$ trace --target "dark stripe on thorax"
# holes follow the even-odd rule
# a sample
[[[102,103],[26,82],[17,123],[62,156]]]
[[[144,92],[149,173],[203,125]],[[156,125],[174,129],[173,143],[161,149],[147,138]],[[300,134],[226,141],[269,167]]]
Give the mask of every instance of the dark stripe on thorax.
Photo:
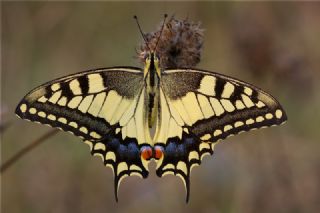
[[[156,78],[155,73],[154,59],[152,56],[150,63],[149,71],[150,79],[150,86],[153,87],[154,87],[155,83],[155,76]]]

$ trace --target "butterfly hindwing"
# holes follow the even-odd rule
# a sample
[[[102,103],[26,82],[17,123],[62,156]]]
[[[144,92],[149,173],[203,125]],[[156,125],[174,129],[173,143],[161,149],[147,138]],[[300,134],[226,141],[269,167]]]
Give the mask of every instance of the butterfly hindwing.
[[[119,183],[123,177],[136,174],[145,178],[148,174],[147,169],[140,157],[139,150],[140,144],[150,142],[147,137],[141,129],[147,129],[144,125],[144,110],[145,105],[144,100],[143,73],[140,69],[131,67],[123,68],[114,67],[116,68],[101,69],[84,72],[57,79],[37,87],[24,97],[16,109],[16,114],[21,118],[49,125],[72,133],[82,138],[90,147],[92,155],[100,156],[105,165],[109,166],[113,169],[115,178],[115,189],[116,197]]]
[[[202,157],[206,154],[212,154],[215,145],[217,141],[244,131],[280,124],[286,121],[286,115],[279,103],[269,94],[249,84],[220,74],[204,71],[188,69],[180,69],[176,70],[167,70],[163,72],[162,77],[160,93],[160,116],[157,129],[158,134],[154,143],[159,143],[163,148],[164,157],[157,162],[157,173],[159,177],[169,173],[177,175],[183,179],[187,192],[187,201],[189,196],[189,178],[192,167],[201,163]]]

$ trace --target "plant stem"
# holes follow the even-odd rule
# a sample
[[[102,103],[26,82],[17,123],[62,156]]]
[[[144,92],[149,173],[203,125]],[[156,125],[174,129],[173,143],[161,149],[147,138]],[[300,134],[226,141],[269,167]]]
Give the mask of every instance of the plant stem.
[[[25,147],[18,152],[14,155],[8,160],[1,165],[0,172],[1,173],[5,172],[9,167],[10,167],[23,156],[35,148],[47,139],[52,136],[56,134],[59,131],[56,129],[54,129],[46,133],[39,138],[35,140]]]

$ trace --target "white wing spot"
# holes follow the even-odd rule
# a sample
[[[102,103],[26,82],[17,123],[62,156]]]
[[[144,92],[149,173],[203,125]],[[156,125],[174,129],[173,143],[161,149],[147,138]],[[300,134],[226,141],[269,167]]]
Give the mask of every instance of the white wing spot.
[[[258,116],[256,119],[256,122],[260,122],[264,121],[264,118],[262,116]]]
[[[142,169],[136,165],[134,164],[133,164],[128,168],[132,171],[133,170],[141,171],[142,173]]]
[[[82,97],[80,96],[75,96],[75,98],[74,96],[68,104],[68,107],[74,109],[78,107],[82,99]]]
[[[51,90],[54,91],[58,91],[56,90],[60,89],[60,83],[56,83],[51,85]]]
[[[247,87],[244,87],[244,93],[245,93],[250,96],[251,96],[253,92],[251,88]]]
[[[203,77],[200,84],[200,89],[199,87],[198,92],[202,93],[206,95],[213,96],[215,96],[215,91],[214,91],[216,80],[216,78],[212,76],[206,76],[204,77]]]
[[[250,98],[246,95],[242,94],[241,97],[242,95],[242,99],[247,108],[253,107],[254,105],[254,104]]]
[[[275,114],[276,118],[280,119],[282,116],[282,111],[278,109],[279,110],[276,110]]]
[[[77,123],[72,121],[72,122],[69,123],[69,126],[76,128],[78,128],[78,124]]]
[[[118,164],[117,171],[117,175],[118,175],[123,171],[128,170],[128,166],[126,162],[122,162]]]
[[[208,98],[203,95],[199,94],[198,93],[197,97],[202,111],[205,118],[208,118],[213,116],[214,114],[214,112],[209,102]]]
[[[67,98],[63,96],[64,97],[61,97],[57,104],[61,106],[66,106],[67,102]]]
[[[210,100],[212,107],[213,108],[216,115],[218,116],[222,114],[223,114],[224,110],[224,109],[220,103],[216,98],[210,98]]]
[[[230,125],[225,125],[224,128],[224,132],[226,132],[232,129],[233,127]]]
[[[116,157],[114,153],[115,152],[110,151],[108,152],[107,152],[105,157],[107,161],[108,160],[111,160],[115,162],[116,161]]]
[[[79,130],[85,134],[88,134],[88,129],[85,127],[81,127]]]
[[[91,104],[89,110],[88,108],[88,113],[92,114],[93,116],[97,116],[99,112],[102,107],[103,103],[105,99],[106,93],[104,92],[102,93],[100,93],[96,95]]]
[[[244,109],[245,107],[245,106],[241,100],[237,100],[235,103],[237,109],[240,110]]]
[[[251,119],[246,120],[246,124],[249,125],[254,123],[255,121],[254,120],[250,118]]]
[[[236,128],[244,125],[245,124],[241,121],[237,121],[236,123],[235,121],[234,127]]]
[[[232,103],[228,100],[224,99],[222,99],[221,102],[222,105],[227,112],[232,112],[236,109],[235,108]]]
[[[46,113],[42,111],[40,111],[39,113],[38,111],[38,116],[45,118],[46,117]]]
[[[222,131],[218,129],[216,130],[215,130],[213,134],[214,136],[218,136],[222,134]]]
[[[93,95],[88,95],[90,96],[86,96],[80,104],[78,108],[81,112],[86,113],[88,109],[89,108],[91,103],[92,103]]]
[[[200,139],[204,141],[206,141],[210,139],[211,137],[211,135],[210,134],[206,134],[204,135],[200,138]]]
[[[225,83],[224,87],[221,97],[224,98],[230,98],[230,97],[234,91],[235,87],[232,83],[228,82],[226,82],[226,85]]]
[[[67,124],[67,122],[66,118],[62,117],[58,118],[58,121],[64,124]]]
[[[188,158],[189,162],[193,159],[199,160],[199,155],[197,151],[191,151],[189,154]]]
[[[92,93],[97,93],[103,91],[105,88],[103,83],[103,79],[101,75],[97,73],[93,74],[91,74],[86,77],[88,77],[89,85],[89,91],[87,92]]]
[[[199,149],[201,152],[203,149],[207,149],[210,150],[210,148],[211,148],[209,143],[205,142],[202,142],[201,144],[200,142]]]
[[[177,165],[177,169],[181,170],[183,173],[188,174],[188,172],[187,167],[185,162],[181,161],[179,161]]]
[[[69,84],[69,87],[71,91],[72,91],[74,95],[81,95],[82,93],[82,92],[79,81],[76,79],[72,80]]]
[[[56,120],[56,116],[52,114],[50,114],[46,117],[50,120],[55,121]]]
[[[143,178],[143,176],[138,172],[130,171],[130,177],[131,176],[137,176],[141,178]],[[131,165],[129,169],[130,170],[131,170]]]
[[[172,164],[168,164],[162,168],[164,169],[162,170],[173,169],[174,169],[174,165]]]
[[[20,111],[23,113],[25,113],[27,109],[27,105],[26,104],[22,104],[20,107]]]
[[[255,105],[259,108],[261,108],[265,106],[265,104],[261,101],[257,101],[259,102]]]
[[[93,131],[93,132],[90,133],[90,136],[94,138],[98,139],[102,138],[100,137],[102,136],[97,133]]]
[[[163,172],[162,177],[169,175],[174,175],[174,172],[172,171],[164,171],[164,174]]]
[[[267,113],[265,116],[267,120],[268,119],[269,120],[273,118],[273,115],[271,113]]]
[[[45,103],[48,99],[44,96],[40,97],[37,101],[43,103]]]
[[[95,144],[94,149],[95,150],[101,150],[106,151],[106,147],[103,143],[99,142]]]
[[[54,104],[56,104],[56,103],[60,98],[61,94],[61,90],[56,92],[50,97],[49,102],[50,102]]]
[[[30,108],[29,111],[30,114],[36,114],[37,111],[36,108]]]

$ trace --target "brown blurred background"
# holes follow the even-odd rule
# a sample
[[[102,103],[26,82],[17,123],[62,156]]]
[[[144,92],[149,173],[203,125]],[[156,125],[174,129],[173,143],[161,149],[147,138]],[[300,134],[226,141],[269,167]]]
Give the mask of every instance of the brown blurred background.
[[[144,180],[134,177],[125,179],[120,188],[118,205],[114,200],[112,171],[105,168],[99,159],[91,157],[87,147],[77,138],[67,133],[60,132],[32,151],[1,175],[1,212],[133,212],[250,212],[320,212],[320,135],[319,131],[320,117],[320,71],[320,3],[312,3],[199,3],[195,2],[185,3],[139,3],[83,2],[73,3],[35,2],[31,3],[15,2],[1,2],[2,39],[1,94],[1,157],[2,163],[23,147],[51,129],[21,120],[14,116],[15,106],[26,93],[42,83],[67,74],[94,68],[120,65],[141,66],[135,58],[135,49],[141,40],[141,36],[132,17],[137,14],[146,33],[155,30],[161,21],[164,13],[173,14],[179,19],[188,18],[193,21],[200,21],[205,29],[203,58],[197,67],[233,76],[254,84],[273,94],[282,104],[288,115],[289,120],[285,125],[251,132],[232,137],[217,146],[214,156],[206,157],[201,166],[193,170],[191,181],[191,198],[189,204],[185,205],[185,192],[180,179],[173,176],[158,178],[155,174],[155,164],[151,164],[149,179]]]

